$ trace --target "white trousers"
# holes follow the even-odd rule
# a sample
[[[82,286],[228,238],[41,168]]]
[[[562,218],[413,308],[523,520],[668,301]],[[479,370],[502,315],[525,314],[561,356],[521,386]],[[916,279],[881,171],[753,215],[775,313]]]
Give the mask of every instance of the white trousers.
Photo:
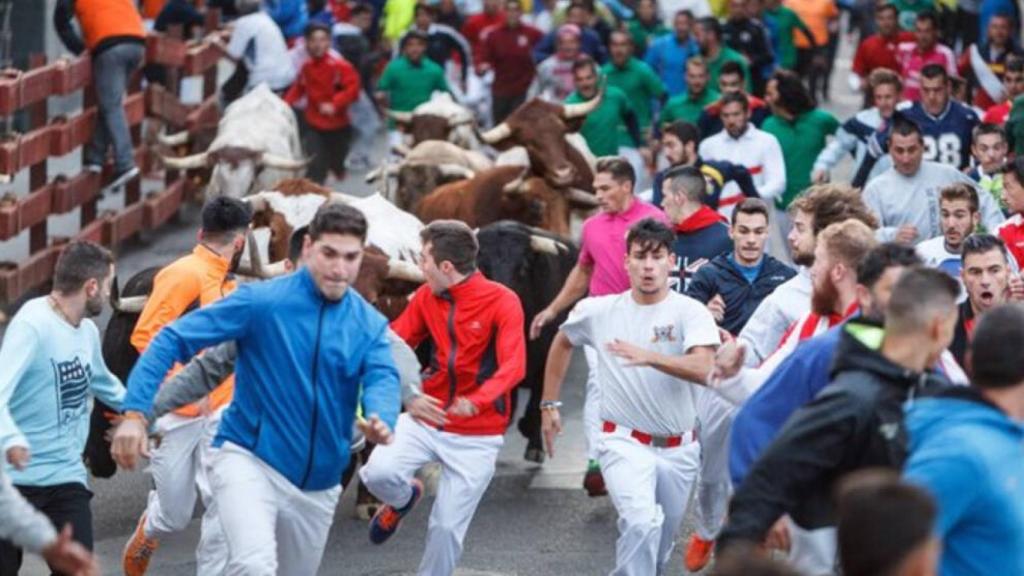
[[[196,550],[197,574],[201,576],[215,576],[223,573],[227,560],[227,545],[220,526],[216,503],[213,498],[209,478],[209,467],[216,450],[210,445],[219,425],[221,410],[213,414],[192,418],[169,413],[157,420],[157,428],[162,435],[161,443],[153,453],[150,466],[155,488],[149,492],[144,530],[147,537],[157,538],[186,529],[191,520],[197,496],[201,499],[205,510],[202,518],[200,540]]]
[[[386,504],[400,509],[408,503],[412,495],[410,482],[417,470],[429,463],[436,462],[441,464],[442,470],[437,496],[431,510],[424,554],[417,573],[422,576],[445,576],[453,573],[461,555],[464,537],[477,507],[493,476],[498,455],[503,443],[503,435],[469,436],[439,431],[420,423],[407,414],[402,414],[397,421],[393,444],[376,446],[366,465],[360,469],[360,478],[368,490]]]
[[[341,485],[321,491],[303,491],[250,452],[232,443],[225,443],[212,460],[212,485],[229,551],[229,558],[226,572],[227,576],[315,576],[319,567],[341,490]]]
[[[822,528],[814,530],[803,529],[794,523],[791,518],[787,520],[791,545],[787,559],[789,564],[801,574],[809,576],[830,576],[838,573],[836,568],[837,560],[837,532],[835,528]]]
[[[657,448],[642,444],[634,438],[619,434],[624,429],[620,428],[614,433],[602,433],[599,449],[599,458],[606,487],[619,516],[618,522],[619,536],[616,546],[616,564],[611,576],[650,576],[663,573],[670,560],[676,539],[700,465],[700,443],[691,441],[675,448]]]
[[[700,480],[698,488],[696,514],[697,520],[696,533],[703,540],[714,540],[723,524],[726,515],[731,489],[731,482],[728,469],[730,433],[736,411],[736,407],[726,401],[715,392],[703,387],[695,389],[698,419],[700,423],[699,434],[702,458]]]
[[[597,460],[599,443],[601,438],[601,420],[600,415],[601,393],[599,385],[597,372],[598,366],[598,358],[597,351],[591,347],[585,346],[584,351],[588,369],[584,406],[583,420],[588,460]]]

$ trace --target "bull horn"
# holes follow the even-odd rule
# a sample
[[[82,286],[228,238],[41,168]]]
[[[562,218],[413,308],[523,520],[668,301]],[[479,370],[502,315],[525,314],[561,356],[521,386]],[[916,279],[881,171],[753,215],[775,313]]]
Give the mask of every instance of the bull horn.
[[[529,170],[522,170],[516,178],[504,185],[502,189],[503,193],[512,194],[516,194],[522,192],[525,184],[526,179],[529,173]]]
[[[406,124],[411,122],[413,118],[413,114],[410,112],[400,112],[388,109],[387,108],[386,114],[396,122]]]
[[[502,122],[501,124],[485,132],[478,134],[481,140],[488,144],[496,144],[512,135],[511,127],[506,122]]]
[[[407,281],[417,283],[421,283],[425,282],[425,278],[418,266],[410,262],[393,259],[389,259],[388,264],[388,269],[387,278],[391,279]]]
[[[532,234],[530,237],[530,245],[532,250],[536,252],[557,255],[563,250],[568,251],[568,248],[563,244],[555,240],[543,236]]]
[[[596,109],[600,104],[603,98],[604,93],[603,88],[596,96],[589,101],[575,104],[567,104],[563,105],[562,117],[566,119],[572,119],[580,117],[584,117]]]
[[[411,151],[407,145],[403,143],[397,143],[392,145],[391,150],[396,154],[403,157],[407,156]]]
[[[172,169],[182,170],[194,169],[204,167],[207,165],[208,151],[182,157],[168,156],[160,155],[165,166]]]
[[[354,197],[348,195],[340,192],[333,192],[329,201],[342,204],[350,204]]]
[[[272,279],[289,273],[288,267],[289,261],[286,259],[261,267],[259,277],[266,279]]]
[[[132,297],[119,298],[112,303],[113,308],[118,312],[131,313],[141,313],[143,310],[148,300],[148,296],[136,296]]]
[[[248,202],[254,213],[259,212],[266,209],[268,201],[264,192],[260,192],[243,198],[243,201]]]
[[[467,179],[471,179],[475,176],[475,172],[467,167],[456,164],[447,163],[439,165],[438,168],[443,175],[451,177],[462,177]]]
[[[600,206],[600,203],[596,196],[590,193],[574,188],[570,188],[567,193],[567,199],[572,203],[586,206],[592,208]]]
[[[163,145],[169,147],[173,147],[186,144],[190,139],[190,133],[186,130],[170,135],[163,133],[159,134],[157,137],[158,142]]]
[[[459,118],[448,118],[448,127],[452,128],[465,125],[472,124],[475,119],[471,116],[466,116]]]
[[[309,163],[309,159],[299,159],[289,158],[266,152],[261,155],[261,164],[269,168],[287,171],[296,171],[302,169]]]

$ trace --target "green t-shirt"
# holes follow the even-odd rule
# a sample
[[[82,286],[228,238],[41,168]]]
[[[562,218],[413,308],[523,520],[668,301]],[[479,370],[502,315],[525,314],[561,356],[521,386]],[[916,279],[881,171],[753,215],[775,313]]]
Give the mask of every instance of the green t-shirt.
[[[627,28],[628,32],[632,38],[637,54],[643,54],[651,41],[655,38],[670,32],[661,20],[656,20],[654,28],[650,28],[646,26],[637,19],[632,19],[627,24]]]
[[[719,92],[709,87],[696,99],[692,99],[687,92],[670,98],[662,109],[659,121],[662,127],[673,122],[682,120],[696,125],[704,108],[718,100],[720,96]]]
[[[614,86],[606,86],[604,95],[601,104],[587,116],[580,132],[594,156],[604,156],[617,155],[620,141],[619,130],[625,130],[625,118],[632,110],[631,106],[624,93]],[[575,90],[565,100],[565,104],[580,103],[586,101]]]
[[[637,120],[641,131],[645,131],[650,127],[652,120],[651,104],[653,100],[660,100],[665,93],[665,88],[659,76],[646,63],[632,57],[621,69],[609,61],[601,69],[608,86],[613,86],[621,90],[627,98],[637,116]],[[627,138],[629,134],[623,133]]]
[[[904,30],[909,31],[914,31],[916,18],[918,14],[928,11],[936,11],[936,3],[932,0],[892,0],[890,3],[897,9],[899,26]]]
[[[794,35],[801,29],[806,36],[810,37],[811,33],[795,11],[783,5],[780,5],[774,9],[764,10],[764,16],[766,20],[771,20],[773,30],[777,36],[775,45],[779,66],[786,69],[795,70],[797,61],[797,51],[794,41]]]
[[[412,64],[406,57],[402,56],[390,62],[386,67],[377,86],[377,90],[389,94],[389,108],[394,111],[403,112],[411,111],[420,104],[429,100],[433,91],[450,91],[442,68],[424,55],[419,65]]]
[[[818,155],[826,145],[828,136],[834,134],[840,125],[838,120],[831,113],[818,109],[813,109],[798,116],[792,122],[775,115],[769,116],[764,122],[761,129],[777,138],[784,155],[786,176],[786,188],[782,198],[777,204],[782,209],[786,209],[793,200],[809,185],[814,163]]]
[[[709,85],[717,89],[720,70],[724,63],[728,61],[734,61],[739,63],[742,68],[745,80],[746,92],[751,93],[753,89],[749,67],[747,59],[738,52],[727,46],[722,44],[717,58],[713,60],[708,60],[709,81]]]

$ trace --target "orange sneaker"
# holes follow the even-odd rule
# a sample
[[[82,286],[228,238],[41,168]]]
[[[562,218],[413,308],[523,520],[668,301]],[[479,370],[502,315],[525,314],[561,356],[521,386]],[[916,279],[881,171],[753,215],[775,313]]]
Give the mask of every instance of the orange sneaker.
[[[122,562],[125,576],[141,576],[145,574],[152,556],[159,546],[159,541],[154,538],[146,538],[144,528],[147,516],[143,514],[138,523],[135,530],[124,549]]]
[[[688,572],[697,572],[704,568],[708,563],[711,557],[715,544],[713,540],[705,540],[694,534],[689,541],[685,555],[685,567]]]

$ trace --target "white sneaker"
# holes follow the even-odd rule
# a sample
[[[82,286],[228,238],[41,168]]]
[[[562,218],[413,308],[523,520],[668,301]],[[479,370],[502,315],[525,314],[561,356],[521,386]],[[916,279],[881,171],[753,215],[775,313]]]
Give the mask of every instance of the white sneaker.
[[[131,180],[137,177],[140,173],[139,167],[133,166],[132,167],[116,175],[112,181],[105,188],[109,190],[118,188],[124,185]]]

